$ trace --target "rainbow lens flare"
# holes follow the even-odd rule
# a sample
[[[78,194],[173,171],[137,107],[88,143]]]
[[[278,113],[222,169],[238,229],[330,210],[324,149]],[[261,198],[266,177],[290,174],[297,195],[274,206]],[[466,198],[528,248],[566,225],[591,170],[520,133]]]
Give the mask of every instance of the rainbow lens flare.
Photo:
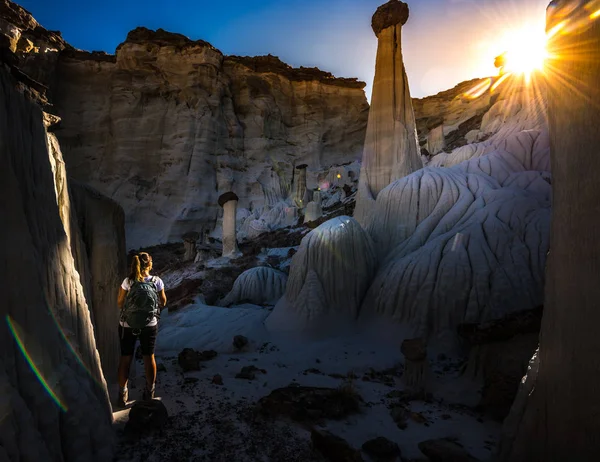
[[[27,350],[23,341],[23,335],[21,330],[11,317],[7,314],[6,318],[9,329],[13,336],[21,352],[38,380],[48,394],[60,409],[61,411],[66,412],[69,410],[52,389],[33,360],[30,354]]]

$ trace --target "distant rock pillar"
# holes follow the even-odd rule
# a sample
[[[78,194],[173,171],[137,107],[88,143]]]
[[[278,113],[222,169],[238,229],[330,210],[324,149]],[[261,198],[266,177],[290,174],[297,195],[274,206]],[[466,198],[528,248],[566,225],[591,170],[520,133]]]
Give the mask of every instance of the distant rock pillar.
[[[401,50],[401,31],[409,16],[408,5],[398,0],[391,0],[378,8],[372,18],[372,28],[378,39],[378,45],[375,74],[360,176],[355,217],[363,227],[369,224],[373,203],[380,191],[394,181],[406,176],[423,167],[418,143],[415,120],[410,93]]]
[[[236,230],[236,221],[238,197],[234,192],[228,192],[221,195],[218,200],[219,205],[223,208],[222,240],[223,248],[222,257],[240,255],[240,253],[237,245]]]
[[[322,217],[322,208],[320,202],[319,203],[312,201],[307,206],[305,210],[305,217],[304,222],[307,223],[317,220]]]
[[[427,356],[426,346],[424,341],[420,338],[407,339],[402,342],[401,351],[405,358],[403,381],[407,389],[418,394],[425,394],[427,387],[427,382],[429,370]]]
[[[315,191],[313,194],[313,202],[314,202],[319,205],[322,205],[321,191]]]
[[[196,255],[196,248],[197,242],[200,237],[200,234],[196,232],[189,232],[185,234],[184,233],[183,238],[185,250],[184,257],[184,261],[191,261],[195,259]]]
[[[297,174],[297,178],[295,184],[294,201],[299,208],[305,208],[308,202],[305,202],[306,190],[306,186],[307,164],[302,164],[297,166],[296,165]]]

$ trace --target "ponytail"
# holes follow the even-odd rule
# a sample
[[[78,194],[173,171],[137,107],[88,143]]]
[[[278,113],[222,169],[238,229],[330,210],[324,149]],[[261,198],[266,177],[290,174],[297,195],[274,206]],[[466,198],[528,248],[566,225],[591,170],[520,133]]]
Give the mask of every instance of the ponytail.
[[[137,254],[133,258],[132,262],[129,276],[128,276],[131,283],[135,281],[141,282],[143,279],[141,273],[141,267],[140,260]]]
[[[144,278],[142,274],[150,265],[153,260],[148,253],[144,252],[141,252],[133,257],[129,275],[128,277],[131,283],[135,281],[142,282]]]

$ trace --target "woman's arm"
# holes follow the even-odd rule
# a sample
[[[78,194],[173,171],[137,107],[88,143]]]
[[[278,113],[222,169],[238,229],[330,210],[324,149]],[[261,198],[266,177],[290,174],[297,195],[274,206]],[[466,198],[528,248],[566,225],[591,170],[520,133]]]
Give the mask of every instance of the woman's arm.
[[[160,291],[159,296],[161,304],[161,308],[163,308],[166,306],[167,300],[164,289]]]
[[[117,303],[120,310],[122,310],[126,296],[127,292],[121,287],[120,286],[119,290]]]

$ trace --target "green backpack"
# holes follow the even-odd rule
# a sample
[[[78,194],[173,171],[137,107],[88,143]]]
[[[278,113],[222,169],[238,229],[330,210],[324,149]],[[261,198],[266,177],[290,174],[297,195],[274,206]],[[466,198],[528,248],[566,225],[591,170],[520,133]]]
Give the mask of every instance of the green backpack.
[[[158,296],[154,277],[152,281],[146,282],[134,281],[126,297],[123,310],[121,316],[121,320],[125,322],[132,328],[137,330],[143,328],[156,316],[158,316]]]

